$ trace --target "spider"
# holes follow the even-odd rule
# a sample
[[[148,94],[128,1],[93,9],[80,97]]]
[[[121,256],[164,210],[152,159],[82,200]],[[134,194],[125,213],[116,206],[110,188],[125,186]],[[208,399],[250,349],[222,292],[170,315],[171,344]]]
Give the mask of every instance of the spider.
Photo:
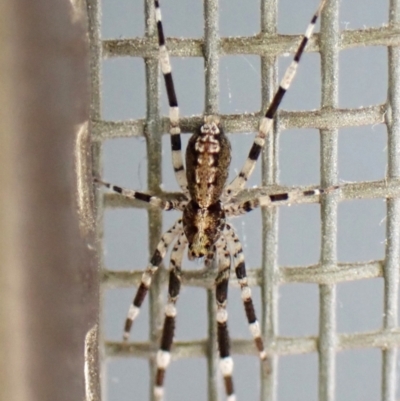
[[[239,201],[237,196],[244,187],[253,170],[264,145],[266,137],[272,128],[274,117],[285,93],[289,87],[295,75],[300,59],[326,1],[321,0],[290,65],[287,70],[272,101],[260,123],[259,130],[244,165],[237,176],[230,184],[226,185],[231,157],[230,143],[217,116],[209,115],[204,117],[204,123],[199,127],[189,140],[186,151],[186,171],[182,159],[178,102],[175,91],[168,51],[166,45],[160,10],[159,1],[155,0],[155,16],[157,24],[160,63],[169,103],[170,136],[172,152],[172,162],[176,179],[184,195],[180,199],[164,200],[156,196],[127,189],[96,179],[97,183],[110,189],[128,198],[136,199],[165,210],[180,210],[183,214],[168,231],[163,234],[143,275],[132,304],[129,309],[125,324],[123,338],[124,342],[128,341],[132,325],[138,314],[151,284],[153,276],[162,262],[169,247],[173,244],[170,263],[168,295],[160,347],[156,357],[157,369],[154,391],[155,398],[159,400],[163,399],[165,371],[170,362],[177,310],[175,306],[179,295],[181,283],[181,267],[184,250],[188,247],[188,256],[190,260],[204,258],[205,268],[211,268],[216,263],[218,269],[215,280],[217,333],[220,361],[220,369],[224,380],[225,390],[228,401],[236,400],[232,378],[233,362],[230,352],[230,340],[228,332],[228,315],[226,309],[229,279],[232,259],[236,276],[241,289],[241,296],[250,330],[261,361],[267,371],[270,370],[268,354],[265,348],[247,280],[244,256],[240,241],[233,228],[227,221],[227,217],[236,216],[247,213],[258,207],[275,205],[290,204],[300,198],[320,195],[333,189],[296,190],[264,196],[246,201]]]

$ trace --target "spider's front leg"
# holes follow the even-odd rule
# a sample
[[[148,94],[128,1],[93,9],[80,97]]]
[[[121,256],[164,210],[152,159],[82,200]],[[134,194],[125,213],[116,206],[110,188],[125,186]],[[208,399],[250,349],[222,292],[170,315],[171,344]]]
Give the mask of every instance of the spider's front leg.
[[[164,381],[166,369],[170,362],[171,356],[171,350],[175,329],[176,308],[175,305],[179,295],[181,283],[181,268],[183,252],[187,244],[186,236],[182,233],[176,243],[171,253],[170,268],[168,293],[169,295],[168,302],[165,309],[165,317],[161,341],[160,348],[157,354],[157,371],[155,381],[154,393],[155,397],[158,401],[162,400],[164,393]]]
[[[251,290],[249,286],[246,273],[245,262],[241,243],[234,230],[229,224],[226,224],[224,230],[224,234],[233,253],[234,268],[241,290],[241,295],[250,331],[252,335],[259,354],[260,358],[269,373],[271,368],[270,361],[267,356],[261,334],[259,323],[257,319],[251,294]]]
[[[182,221],[180,218],[170,229],[163,234],[152,257],[148,266],[142,276],[141,282],[137,291],[134,299],[129,309],[124,328],[123,341],[128,341],[130,332],[134,321],[140,312],[140,308],[147,294],[152,281],[153,276],[162,262],[168,248],[171,243],[178,235],[182,234]]]
[[[235,401],[236,397],[234,393],[234,389],[232,376],[234,363],[230,353],[230,340],[227,323],[228,318],[228,314],[226,309],[230,271],[230,267],[231,261],[225,237],[222,234],[216,244],[216,252],[218,263],[218,273],[215,281],[216,291],[217,313],[217,338],[220,357],[220,369],[224,379],[225,389],[227,397],[227,401]]]

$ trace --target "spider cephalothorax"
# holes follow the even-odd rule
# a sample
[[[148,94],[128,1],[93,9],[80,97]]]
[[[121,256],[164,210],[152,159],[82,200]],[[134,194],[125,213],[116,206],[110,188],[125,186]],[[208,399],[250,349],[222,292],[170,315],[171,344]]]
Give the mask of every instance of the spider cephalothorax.
[[[166,210],[179,210],[183,212],[182,219],[178,219],[170,229],[164,233],[143,275],[135,297],[129,310],[124,329],[124,341],[128,340],[131,327],[139,312],[151,284],[153,276],[162,262],[168,248],[172,244],[168,292],[168,302],[165,309],[165,317],[160,346],[156,359],[157,369],[154,391],[155,399],[162,400],[165,372],[170,360],[177,311],[175,305],[179,295],[182,271],[181,267],[183,253],[187,245],[189,259],[206,257],[206,266],[211,266],[210,260],[214,260],[218,270],[215,280],[217,334],[220,359],[220,368],[224,379],[225,389],[228,401],[235,401],[235,396],[232,376],[233,368],[233,361],[230,355],[230,343],[227,325],[228,317],[226,309],[229,278],[232,264],[241,290],[241,296],[250,331],[264,367],[269,368],[267,355],[252,300],[251,291],[248,283],[242,246],[238,237],[230,224],[225,221],[227,217],[244,214],[258,207],[294,203],[298,198],[315,197],[327,192],[323,189],[292,190],[288,192],[261,196],[242,202],[236,196],[244,187],[253,170],[269,132],[273,125],[273,119],[281,101],[293,78],[302,53],[311,35],[317,19],[321,12],[326,0],[321,0],[317,10],[312,19],[291,64],[286,72],[272,101],[260,123],[259,130],[245,163],[238,175],[230,184],[226,186],[231,158],[231,147],[217,116],[206,116],[203,123],[189,140],[186,152],[186,173],[182,158],[178,104],[175,92],[168,52],[166,48],[158,0],[154,0],[160,55],[160,63],[166,86],[170,109],[169,113],[172,156],[172,162],[177,180],[182,190],[181,197],[167,201],[158,197],[109,184],[97,179],[98,183],[103,185],[126,197],[136,199]]]
[[[225,214],[220,201],[215,202],[207,207],[201,207],[192,199],[183,210],[183,229],[188,241],[188,256],[190,260],[206,256],[215,244],[224,227],[225,221]]]

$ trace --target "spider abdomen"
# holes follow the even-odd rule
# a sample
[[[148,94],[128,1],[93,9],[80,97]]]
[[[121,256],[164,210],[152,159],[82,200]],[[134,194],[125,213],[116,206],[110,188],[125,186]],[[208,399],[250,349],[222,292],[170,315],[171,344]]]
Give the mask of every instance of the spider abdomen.
[[[205,122],[194,135],[190,138],[186,152],[186,161],[188,188],[191,198],[198,204],[200,208],[206,208],[217,203],[221,197],[224,186],[228,177],[231,154],[230,142],[224,133],[220,124],[217,118],[213,116],[205,117]]]

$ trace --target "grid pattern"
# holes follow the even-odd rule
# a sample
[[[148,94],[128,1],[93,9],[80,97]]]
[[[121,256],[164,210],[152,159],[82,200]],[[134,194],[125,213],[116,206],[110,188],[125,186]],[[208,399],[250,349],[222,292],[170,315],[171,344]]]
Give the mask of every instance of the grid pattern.
[[[400,343],[400,330],[398,326],[398,295],[400,243],[400,146],[400,97],[399,44],[400,0],[390,0],[388,26],[351,31],[339,31],[339,0],[328,0],[321,22],[320,34],[314,35],[306,51],[320,52],[322,82],[321,109],[316,111],[280,112],[275,134],[268,137],[262,163],[262,187],[244,191],[244,198],[288,189],[277,184],[277,131],[290,128],[316,128],[321,130],[321,187],[338,185],[338,132],[339,128],[385,123],[388,135],[388,159],[386,180],[341,184],[341,190],[324,198],[321,203],[321,257],[318,265],[286,268],[278,266],[277,252],[278,234],[277,212],[273,209],[262,210],[263,251],[261,268],[249,269],[249,284],[261,287],[263,309],[259,315],[268,349],[274,356],[275,367],[279,355],[319,352],[319,400],[326,401],[335,399],[335,360],[337,351],[362,347],[382,348],[382,401],[394,401],[396,397],[396,348]],[[119,137],[146,136],[148,164],[152,166],[148,173],[148,190],[167,197],[169,193],[160,193],[161,173],[161,146],[159,132],[168,132],[168,119],[160,117],[158,55],[152,0],[146,1],[146,33],[144,38],[101,41],[99,32],[100,16],[99,5],[96,0],[87,0],[90,25],[92,76],[92,108],[91,123],[94,146],[94,171],[101,171],[101,141]],[[277,0],[266,0],[261,3],[262,34],[251,37],[219,38],[218,33],[218,1],[205,0],[205,21],[204,40],[168,38],[168,46],[172,57],[205,57],[205,113],[218,113],[218,67],[220,55],[237,54],[260,54],[262,63],[262,96],[265,109],[277,86],[276,57],[295,50],[301,36],[277,35]],[[362,263],[337,263],[337,212],[339,201],[362,198],[387,198],[385,259]],[[338,55],[341,50],[353,47],[379,45],[388,47],[389,87],[387,104],[354,109],[338,109]],[[102,58],[119,56],[146,57],[147,115],[145,119],[125,122],[103,121],[100,112],[100,66]],[[344,334],[336,334],[336,283],[376,277],[384,277],[384,310],[383,329],[375,332]],[[320,299],[319,333],[317,337],[290,338],[277,336],[277,290],[281,283],[318,283]],[[197,272],[185,272],[182,284],[205,288],[208,292],[208,340],[193,342],[176,342],[174,348],[174,358],[206,357],[208,361],[209,401],[218,399],[217,383],[215,313],[212,276]],[[132,343],[128,348],[117,342],[104,342],[104,358],[114,356],[133,356],[150,358],[159,343],[156,331],[163,306],[159,293],[164,284],[159,276],[152,285],[150,293],[150,308],[151,322],[149,343]],[[226,132],[237,134],[257,130],[259,121],[258,115],[223,115]],[[140,284],[141,270],[113,272],[104,268],[103,273],[103,287],[118,287]],[[125,200],[114,194],[104,194],[104,202],[99,201],[98,223],[101,228],[103,208],[120,208],[143,207],[139,202]],[[161,234],[161,213],[149,208],[149,249],[154,249]],[[261,379],[261,400],[272,400],[276,398],[276,373]],[[249,354],[253,352],[253,341],[232,339],[233,354]],[[182,131],[189,134],[200,121],[200,117],[181,119]]]

